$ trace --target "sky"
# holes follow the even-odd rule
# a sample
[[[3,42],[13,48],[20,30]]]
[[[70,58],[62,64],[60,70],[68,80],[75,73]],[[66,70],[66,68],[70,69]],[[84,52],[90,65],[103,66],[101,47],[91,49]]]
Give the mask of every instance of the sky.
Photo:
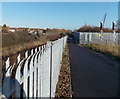
[[[71,30],[77,29],[86,24],[88,25],[99,26],[99,22],[103,20],[105,14],[107,11],[107,16],[105,24],[105,28],[106,27],[110,28],[112,22],[118,20],[118,3],[116,2],[3,2],[2,5],[2,25],[5,24],[6,24],[11,27],[20,27],[39,28],[54,28],[69,29],[73,29]]]
[[[3,0],[1,1],[8,2],[118,2],[120,0]]]

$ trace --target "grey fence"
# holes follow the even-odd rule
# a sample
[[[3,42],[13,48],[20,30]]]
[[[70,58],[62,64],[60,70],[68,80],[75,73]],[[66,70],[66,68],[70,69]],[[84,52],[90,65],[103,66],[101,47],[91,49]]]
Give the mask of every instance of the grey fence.
[[[74,34],[74,38],[78,43],[83,44],[90,44],[90,43],[94,44],[101,43],[103,44],[110,43],[108,44],[112,43],[116,44],[120,44],[120,42],[119,37],[120,33],[101,33],[103,34],[99,33],[96,33],[92,32],[94,33],[90,32],[75,32]]]

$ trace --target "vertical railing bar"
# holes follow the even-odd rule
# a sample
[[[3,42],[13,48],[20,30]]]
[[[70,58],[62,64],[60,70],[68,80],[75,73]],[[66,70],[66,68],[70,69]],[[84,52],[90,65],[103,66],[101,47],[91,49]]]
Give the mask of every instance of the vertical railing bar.
[[[51,95],[52,83],[52,47],[53,45],[51,41],[51,47],[49,48],[51,48],[50,61],[50,99],[51,99]]]

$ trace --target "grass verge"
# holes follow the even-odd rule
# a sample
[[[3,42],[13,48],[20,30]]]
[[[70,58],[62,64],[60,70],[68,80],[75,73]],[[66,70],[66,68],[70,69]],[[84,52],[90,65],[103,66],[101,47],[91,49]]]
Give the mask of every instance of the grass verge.
[[[81,46],[91,49],[95,51],[109,56],[114,59],[120,60],[120,52],[119,54],[120,50],[120,45],[114,44],[82,44]]]

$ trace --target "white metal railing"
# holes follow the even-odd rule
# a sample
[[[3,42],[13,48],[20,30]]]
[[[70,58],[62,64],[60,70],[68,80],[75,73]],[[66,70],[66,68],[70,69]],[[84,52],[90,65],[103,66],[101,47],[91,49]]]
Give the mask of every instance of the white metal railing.
[[[59,39],[55,41],[50,41],[43,45],[26,51],[25,54],[24,58],[21,58],[22,55],[19,53],[17,57],[15,62],[11,64],[11,60],[10,62],[11,57],[7,57],[7,59],[5,62],[6,72],[3,78],[3,82],[1,90],[2,92],[3,97],[25,97],[53,97],[55,96],[55,92],[56,86],[58,80],[58,76],[60,71],[63,50],[65,46],[67,40],[67,36],[64,37]]]

